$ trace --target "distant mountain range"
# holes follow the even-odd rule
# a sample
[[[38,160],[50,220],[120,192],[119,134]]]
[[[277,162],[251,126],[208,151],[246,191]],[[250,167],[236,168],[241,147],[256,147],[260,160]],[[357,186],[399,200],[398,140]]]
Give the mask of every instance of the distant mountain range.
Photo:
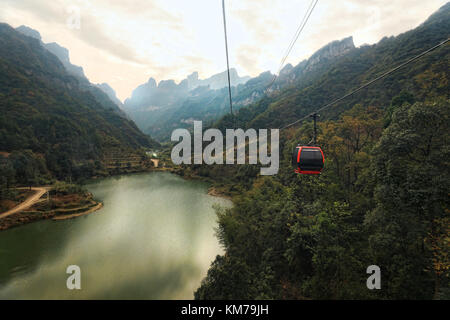
[[[189,127],[194,120],[202,120],[211,123],[215,121],[225,114],[229,112],[229,102],[227,84],[227,73],[223,72],[204,80],[198,80],[198,73],[194,73],[176,85],[173,80],[161,81],[158,86],[154,79],[150,78],[148,82],[135,89],[131,97],[124,102],[124,109],[143,131],[160,140],[166,140],[170,137],[170,133],[176,128]],[[309,59],[302,62],[295,67],[289,64],[282,69],[279,76],[269,91],[274,92],[292,83],[297,79],[307,74],[312,80],[312,75],[318,70],[326,67],[328,62],[336,59],[346,54],[354,48],[353,39],[349,37],[340,41],[335,41],[327,45],[318,51]],[[255,78],[239,77],[235,69],[231,69],[232,97],[235,110],[249,105],[262,98],[266,91],[267,87],[274,77],[270,72],[264,72]]]
[[[197,117],[202,114],[207,118],[211,118],[215,119],[223,114],[222,106],[210,105],[204,105],[204,98],[211,100],[211,98],[219,94],[224,87],[228,86],[228,79],[226,71],[204,79],[199,79],[198,73],[194,72],[178,84],[171,80],[166,80],[160,81],[158,85],[154,79],[150,78],[147,83],[141,85],[134,90],[131,97],[125,100],[124,105],[124,110],[136,123],[144,132],[154,134],[159,140],[166,140],[170,130],[175,127],[180,123],[186,125],[192,117]],[[245,84],[251,77],[240,77],[235,69],[230,69],[230,76],[231,84],[235,86]],[[185,106],[189,99],[200,99],[202,106],[195,106],[189,110],[187,116],[181,115],[186,113],[183,106]]]
[[[229,116],[229,102],[227,88],[189,85],[189,77],[177,86],[173,84],[166,86],[164,82],[160,83],[162,90],[155,90],[156,84],[152,81],[136,89],[131,98],[125,102],[124,109],[142,130],[161,141],[168,140],[172,131],[177,128],[191,128],[193,120],[203,120],[208,124],[223,128],[236,126],[257,128],[280,127],[304,115],[337,98],[419,53],[450,37],[450,4],[448,3],[417,28],[396,37],[385,37],[378,44],[355,47],[351,37],[329,43],[307,59],[294,66],[289,64],[285,66],[272,86],[268,88],[274,75],[267,71],[243,83],[235,83],[232,89],[233,106],[237,117],[233,118]],[[449,71],[448,58],[446,66],[438,66],[431,56],[426,56],[418,62],[391,76],[387,79],[327,110],[323,116],[335,117],[357,103],[371,104],[379,106],[389,104],[394,95],[403,90],[410,90],[424,96],[426,92],[418,86],[428,87],[420,81],[433,76],[439,77],[443,70]],[[436,95],[442,95],[442,86],[428,86]],[[448,45],[433,56],[447,55]],[[440,82],[437,78],[429,81]],[[446,74],[440,78],[446,78]]]
[[[99,84],[91,84],[84,74],[83,68],[72,64],[69,57],[69,51],[56,43],[43,43],[39,32],[28,27],[22,26],[16,30],[38,40],[41,45],[58,57],[68,73],[72,75],[78,79],[81,87],[90,92],[106,107],[112,108],[122,116],[131,118],[141,130],[161,141],[168,140],[172,131],[176,128],[190,127],[193,120],[202,120],[208,123],[213,123],[229,112],[228,87],[227,71],[212,76],[206,79],[199,79],[198,73],[194,72],[178,84],[173,80],[163,80],[158,83],[151,77],[148,82],[137,87],[123,104],[117,97],[115,92],[107,83]],[[232,87],[232,98],[235,111],[259,100],[267,93],[276,92],[303,77],[313,81],[315,75],[326,69],[330,62],[339,58],[355,48],[352,37],[349,37],[340,41],[335,41],[325,46],[319,50],[308,59],[301,62],[295,67],[289,64],[282,69],[279,76],[271,88],[267,91],[267,86],[273,80],[274,75],[267,71],[254,78],[247,77],[240,77],[234,68],[230,69],[230,76]],[[110,106],[110,102],[114,102],[114,106]]]
[[[85,76],[82,67],[71,65],[68,50],[54,43],[43,44],[39,32],[23,26],[18,28],[18,31],[38,39],[45,48],[57,56],[68,72],[79,80],[81,88],[92,93],[103,106],[111,108],[117,113],[133,120],[142,131],[161,141],[167,141],[175,128],[191,128],[193,120],[202,120],[211,126],[220,119],[218,126],[242,124],[256,126],[280,126],[295,117],[300,116],[341,95],[363,82],[372,79],[388,68],[426,47],[432,45],[449,36],[448,31],[443,31],[441,27],[447,27],[448,3],[416,29],[396,37],[386,37],[374,45],[366,45],[356,48],[351,37],[329,43],[305,60],[294,66],[289,64],[284,67],[272,86],[268,87],[275,75],[267,71],[254,78],[240,77],[235,69],[230,69],[233,104],[237,117],[231,121],[229,116],[229,104],[226,72],[219,73],[207,79],[199,79],[198,73],[194,72],[178,84],[173,80],[163,80],[158,83],[152,78],[135,89],[130,97],[122,104],[111,87],[107,83],[92,85]],[[390,101],[395,90],[382,90],[375,95],[370,95],[369,91],[357,98],[350,98],[348,105],[340,104],[327,113],[331,116],[335,116],[352,104],[362,101],[379,105]],[[410,78],[397,80],[410,88],[417,85],[416,75],[423,71],[416,67],[408,70]],[[425,39],[422,35],[435,32]]]
[[[186,98],[189,92],[199,87],[206,87],[212,90],[218,90],[228,85],[228,81],[227,72],[225,71],[203,80],[199,79],[198,72],[194,72],[178,84],[176,84],[174,80],[161,80],[158,85],[155,79],[149,78],[148,82],[137,87],[133,92],[131,97],[125,100],[125,106],[127,110],[152,107],[163,107],[170,106],[180,99]],[[232,85],[238,85],[246,82],[251,77],[240,77],[235,69],[230,69],[230,81]]]

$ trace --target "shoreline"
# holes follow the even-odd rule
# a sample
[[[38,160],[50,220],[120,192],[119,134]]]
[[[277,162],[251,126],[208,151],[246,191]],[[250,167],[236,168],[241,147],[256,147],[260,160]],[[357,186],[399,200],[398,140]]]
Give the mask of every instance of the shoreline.
[[[232,201],[232,197],[224,193],[219,191],[216,187],[212,186],[210,187],[209,188],[207,194],[211,196],[226,199]]]
[[[99,210],[103,207],[103,203],[99,202],[98,204],[84,212],[73,214],[68,215],[64,215],[56,216],[51,219],[54,221],[60,221],[72,219],[83,216],[88,215]]]
[[[153,168],[146,170],[131,172],[126,172],[122,173],[112,174],[108,176],[96,176],[91,178],[86,181],[83,185],[102,179],[110,177],[126,176],[128,175],[139,174],[157,172],[167,172],[178,176],[187,181],[200,181],[209,184],[207,192],[208,195],[225,199],[232,201],[233,196],[225,192],[219,191],[219,189],[211,184],[214,183],[209,179],[201,176],[195,175],[183,175],[180,171],[173,167],[159,167],[157,168]]]
[[[23,210],[18,211],[3,218],[0,218],[0,232],[6,230],[16,227],[43,220],[61,221],[78,218],[78,217],[85,216],[102,209],[104,205],[102,202],[99,202],[92,199],[92,194],[89,193],[82,198],[85,200],[90,199],[92,206],[87,207],[83,205],[68,209],[60,208],[54,208],[51,210],[46,210],[40,211],[34,207],[46,201],[42,196],[39,199],[34,205]],[[215,186],[211,185],[211,181],[200,176],[184,176],[172,168],[157,168],[159,169],[148,170],[144,170],[136,172],[130,172],[114,175],[113,176],[127,175],[132,174],[158,172],[167,172],[178,176],[185,180],[199,180],[209,184],[207,191],[207,195],[232,201],[233,197],[221,191]],[[58,212],[70,211],[74,212],[86,208],[86,211],[68,214],[58,214]],[[106,177],[94,177],[89,180],[93,182]],[[35,188],[43,188],[41,187],[32,187]]]
[[[47,200],[40,198],[31,207],[10,214],[0,219],[0,232],[6,230],[39,221],[52,219],[54,221],[59,221],[71,219],[87,215],[99,210],[103,207],[103,203],[92,199],[92,194],[88,193],[83,195],[77,195],[80,197],[70,204],[74,207],[61,206],[48,209],[44,206]],[[62,214],[63,212],[67,212],[67,214]],[[17,207],[21,207],[20,203]],[[81,210],[81,212],[76,212]],[[76,213],[69,213],[74,212]]]

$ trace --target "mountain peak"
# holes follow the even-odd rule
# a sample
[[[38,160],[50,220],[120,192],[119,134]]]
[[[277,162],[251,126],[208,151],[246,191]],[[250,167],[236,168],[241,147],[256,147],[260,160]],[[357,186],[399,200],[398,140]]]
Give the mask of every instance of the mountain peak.
[[[292,64],[289,63],[283,67],[280,71],[280,75],[289,73],[293,68]]]
[[[39,40],[42,41],[42,39],[40,33],[36,30],[31,28],[24,25],[22,25],[17,28],[16,29],[16,30],[25,35]]]
[[[159,82],[158,88],[169,89],[174,89],[178,86],[177,85],[174,80],[163,80]]]
[[[196,71],[194,72],[186,78],[190,81],[193,80],[198,80],[199,78],[199,73]]]
[[[150,77],[147,83],[147,86],[150,88],[155,88],[157,87],[157,83],[155,79],[152,77]]]
[[[317,56],[326,57],[334,57],[342,55],[346,53],[350,50],[355,48],[355,47],[352,36],[340,40],[336,40],[329,43],[317,51],[313,56],[313,57]]]
[[[428,23],[444,21],[444,20],[449,18],[450,12],[450,2],[448,2],[442,6],[425,21],[424,24],[428,24]]]
[[[29,27],[23,25],[15,29],[20,33],[38,40],[42,46],[56,56],[60,60],[67,71],[72,75],[84,81],[87,80],[82,67],[71,64],[69,54],[69,50],[64,47],[60,46],[59,44],[54,42],[50,43],[44,43],[39,32]]]
[[[69,51],[65,48],[54,42],[53,42],[45,45],[46,49],[53,53],[54,54],[64,63],[70,63]]]
[[[336,40],[329,43],[320,49],[315,53],[308,59],[308,64],[307,68],[310,68],[320,63],[324,60],[335,58],[342,56],[348,53],[350,50],[355,49],[355,47],[352,36],[340,40]]]

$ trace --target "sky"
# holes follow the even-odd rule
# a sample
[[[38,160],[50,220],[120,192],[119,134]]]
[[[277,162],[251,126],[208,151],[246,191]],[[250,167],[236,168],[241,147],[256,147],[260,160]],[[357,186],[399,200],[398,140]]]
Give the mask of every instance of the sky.
[[[5,22],[14,27],[26,25],[40,32],[44,43],[55,42],[69,49],[72,63],[83,67],[86,75],[92,83],[109,83],[123,102],[135,88],[152,77],[159,81],[173,78],[177,83],[196,70],[202,79],[226,70],[225,49],[221,0],[0,0],[0,22]],[[295,65],[331,41],[353,36],[356,46],[376,43],[385,36],[397,35],[418,26],[448,0],[319,0],[309,20],[286,62]],[[312,0],[225,0],[227,15],[230,67],[236,68],[240,76],[256,76],[265,71],[277,72],[282,58]]]

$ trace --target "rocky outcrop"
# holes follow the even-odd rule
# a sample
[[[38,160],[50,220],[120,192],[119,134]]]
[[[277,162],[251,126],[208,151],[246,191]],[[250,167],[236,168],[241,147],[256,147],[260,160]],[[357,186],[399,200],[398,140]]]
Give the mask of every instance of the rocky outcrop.
[[[109,109],[113,109],[118,114],[127,119],[127,116],[122,112],[123,105],[119,99],[118,100],[115,93],[110,86],[105,83],[100,85],[91,84],[85,75],[82,67],[74,65],[70,62],[70,57],[69,50],[54,42],[50,43],[44,43],[39,32],[26,26],[22,25],[15,30],[27,36],[38,40],[43,47],[57,57],[64,67],[67,72],[78,80],[80,88],[84,91],[89,91],[104,108]],[[67,86],[70,90],[70,85]]]
[[[82,67],[74,65],[70,62],[69,51],[65,48],[56,43],[52,43],[44,44],[44,47],[55,55],[57,56],[64,66],[69,73],[78,78],[80,78],[84,80],[87,80]]]
[[[310,70],[316,65],[321,63],[326,60],[337,58],[346,54],[351,50],[355,48],[352,35],[351,36],[339,41],[334,41],[328,44],[320,49],[308,59],[307,65],[306,67],[306,71]]]
[[[186,80],[187,80],[189,90],[190,89],[195,89],[195,88],[200,86],[199,82],[200,84],[199,76],[198,72],[193,72],[192,74],[188,76]]]
[[[280,76],[283,75],[287,74],[293,70],[295,68],[291,65],[293,64],[288,63],[290,64],[288,64],[282,68],[280,72]]]
[[[176,84],[174,80],[161,80],[158,85],[153,78],[150,78],[148,82],[137,87],[132,93],[131,97],[125,100],[124,106],[129,110],[140,108],[150,108],[154,110],[172,105],[180,99],[186,99],[198,88],[209,88],[209,90],[220,90],[228,85],[228,76],[226,71],[203,80],[199,79],[199,73],[195,72],[191,74],[185,79],[178,84]],[[230,69],[230,78],[233,87],[246,82],[251,77],[240,77],[235,69]]]
[[[154,78],[150,78],[147,83],[140,85],[132,92],[132,96],[130,98],[126,99],[124,105],[127,110],[139,108],[158,107],[163,107],[171,104],[181,96],[187,95],[189,89],[186,81],[177,85],[174,80],[164,80],[157,84]]]
[[[41,36],[39,32],[33,29],[23,25],[15,29],[19,32],[20,32],[25,35],[36,39],[42,42],[42,40]]]
[[[18,31],[27,36],[37,39],[41,44],[45,48],[56,56],[57,56],[67,71],[72,75],[83,80],[84,81],[88,81],[85,75],[82,67],[71,64],[69,55],[69,51],[65,48],[54,42],[52,43],[46,43],[42,42],[42,38],[39,32],[33,29],[23,25],[15,29]]]
[[[227,71],[224,71],[224,72],[214,75],[211,77],[204,80],[202,80],[198,81],[198,86],[209,86],[211,89],[216,90],[226,87],[228,84],[228,78]],[[230,70],[230,78],[231,84],[232,86],[236,86],[244,83],[250,79],[250,77],[240,77],[237,72],[236,69],[232,68]]]

